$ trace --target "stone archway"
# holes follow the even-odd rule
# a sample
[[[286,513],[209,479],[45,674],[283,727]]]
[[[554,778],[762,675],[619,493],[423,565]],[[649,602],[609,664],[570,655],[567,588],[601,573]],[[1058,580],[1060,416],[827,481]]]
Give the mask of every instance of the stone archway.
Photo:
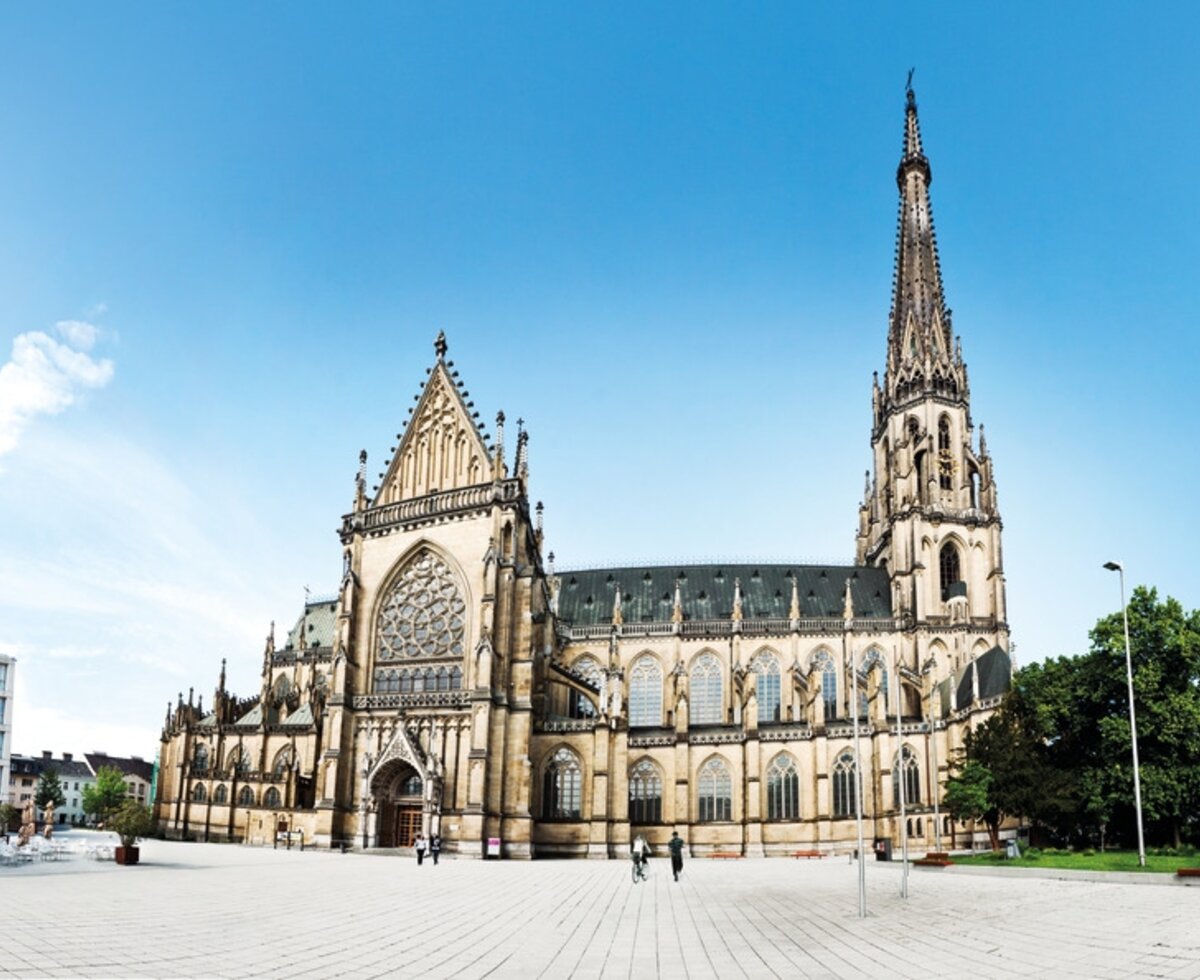
[[[425,832],[425,787],[420,773],[410,764],[396,759],[381,769],[372,782],[373,795],[376,801],[378,825],[377,846],[383,848],[409,847],[418,832]]]

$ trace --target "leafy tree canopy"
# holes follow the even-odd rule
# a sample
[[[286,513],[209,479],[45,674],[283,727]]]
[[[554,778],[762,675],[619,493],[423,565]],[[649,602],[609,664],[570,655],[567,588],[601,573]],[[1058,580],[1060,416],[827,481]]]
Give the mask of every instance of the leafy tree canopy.
[[[52,802],[57,807],[63,807],[66,801],[62,785],[56,770],[52,768],[47,768],[40,775],[35,792],[34,802],[40,811]]]
[[[97,771],[95,783],[85,788],[82,803],[83,810],[100,821],[104,821],[120,807],[126,798],[127,790],[124,774],[115,767],[104,766]]]

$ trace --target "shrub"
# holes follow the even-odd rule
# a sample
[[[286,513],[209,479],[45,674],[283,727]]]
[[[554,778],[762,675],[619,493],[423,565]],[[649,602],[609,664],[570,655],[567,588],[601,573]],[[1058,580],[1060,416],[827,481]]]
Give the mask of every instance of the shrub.
[[[133,800],[128,800],[108,819],[106,829],[114,831],[119,837],[124,848],[133,848],[141,838],[145,837],[154,831],[156,822],[149,808]]]

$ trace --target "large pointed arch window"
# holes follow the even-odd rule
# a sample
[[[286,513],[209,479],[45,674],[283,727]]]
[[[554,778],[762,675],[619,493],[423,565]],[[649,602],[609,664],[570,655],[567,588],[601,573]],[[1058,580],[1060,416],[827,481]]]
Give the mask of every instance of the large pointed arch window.
[[[228,790],[226,784],[219,784],[214,791],[212,799],[213,803],[219,805],[223,805],[227,803],[228,797]]]
[[[427,549],[423,549],[403,570],[384,598],[378,616],[378,660],[402,660],[412,658],[461,657],[464,649],[466,603],[455,577],[446,563]]]
[[[603,670],[599,662],[593,657],[585,655],[576,659],[570,666],[570,671],[593,686],[599,691],[603,682]],[[568,688],[568,717],[579,719],[595,718],[598,714],[595,702],[586,694],[573,688]]]
[[[263,798],[263,806],[269,808],[277,808],[281,806],[282,800],[281,795],[278,789],[274,787],[270,787],[266,791]]]
[[[194,749],[192,771],[198,773],[207,772],[209,765],[209,758],[208,749],[206,745],[202,743],[197,745]]]
[[[656,658],[649,655],[645,655],[635,660],[630,673],[629,723],[631,727],[647,727],[663,725],[663,677],[661,668]]]
[[[915,752],[907,745],[903,749],[902,756],[898,754],[894,761],[892,773],[893,795],[893,806],[898,809],[900,805],[900,779],[903,779],[905,805],[910,806],[920,803],[920,775],[918,762]]]
[[[244,786],[239,790],[238,797],[238,803],[240,806],[251,807],[255,806],[256,800],[254,790],[249,786]]]
[[[799,818],[799,781],[795,760],[789,754],[781,754],[774,759],[767,771],[767,782],[768,820],[794,820]]]
[[[822,650],[813,657],[811,670],[819,676],[821,688],[822,716],[825,722],[833,721],[837,716],[837,674],[833,659],[829,652]]]
[[[857,811],[857,768],[852,754],[848,750],[840,756],[835,764],[832,775],[833,807],[833,817],[847,817],[855,815]]]
[[[545,768],[543,778],[542,814],[545,819],[579,819],[581,815],[582,770],[578,758],[564,745],[553,754]]]
[[[723,683],[720,663],[713,653],[706,653],[698,657],[691,670],[689,683],[690,691],[689,720],[691,725],[720,724],[723,720]]]
[[[732,817],[732,780],[728,766],[720,758],[712,758],[701,767],[698,780],[698,822],[717,822],[730,821]]]
[[[630,772],[629,783],[629,819],[632,824],[653,824],[660,823],[662,819],[662,778],[658,767],[648,759],[644,759],[635,765]]]
[[[275,777],[280,778],[286,776],[292,760],[292,756],[290,747],[285,747],[276,754],[272,769],[272,773]]]
[[[958,549],[953,542],[947,541],[942,547],[939,554],[939,562],[941,593],[944,602],[957,595],[965,595],[965,587],[962,583],[962,577],[960,559]]]
[[[781,721],[781,676],[778,658],[768,651],[758,654],[750,666],[757,673],[757,700],[758,710],[757,719],[760,724]]]

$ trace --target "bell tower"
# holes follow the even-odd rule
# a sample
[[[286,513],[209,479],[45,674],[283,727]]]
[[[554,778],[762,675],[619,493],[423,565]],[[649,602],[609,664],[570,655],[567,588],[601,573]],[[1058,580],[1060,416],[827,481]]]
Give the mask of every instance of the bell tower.
[[[1000,520],[992,464],[981,427],[976,442],[971,414],[967,367],[945,300],[929,191],[933,171],[923,151],[915,95],[910,84],[907,89],[903,149],[896,177],[900,195],[894,281],[884,377],[873,382],[872,472],[868,472],[856,543],[856,562],[886,568],[892,581],[894,613],[910,628],[953,626],[982,634],[993,643],[1008,647]],[[959,647],[968,659],[981,640],[968,638]]]

